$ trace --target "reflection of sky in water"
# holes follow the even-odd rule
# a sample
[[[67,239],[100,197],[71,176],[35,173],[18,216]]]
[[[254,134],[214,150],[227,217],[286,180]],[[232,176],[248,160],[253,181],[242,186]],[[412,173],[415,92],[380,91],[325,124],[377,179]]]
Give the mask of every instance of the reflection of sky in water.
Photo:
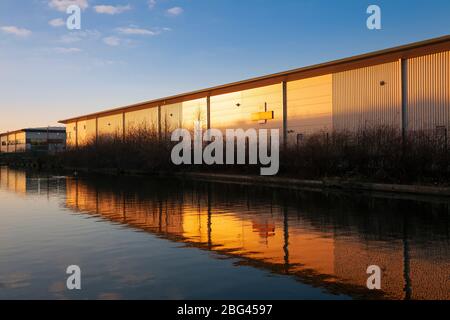
[[[365,270],[370,263],[380,265],[383,270],[383,290],[386,298],[449,298],[449,274],[448,201],[418,202],[385,199],[268,191],[237,186],[209,185],[202,183],[151,183],[146,179],[130,178],[120,180],[108,178],[85,180],[59,178],[45,179],[2,168],[0,178],[0,260],[0,298],[112,299],[141,298],[179,299],[186,298],[254,298],[315,298],[372,297],[364,287],[367,277]],[[82,268],[82,290],[78,292],[65,290],[65,268],[72,263]]]

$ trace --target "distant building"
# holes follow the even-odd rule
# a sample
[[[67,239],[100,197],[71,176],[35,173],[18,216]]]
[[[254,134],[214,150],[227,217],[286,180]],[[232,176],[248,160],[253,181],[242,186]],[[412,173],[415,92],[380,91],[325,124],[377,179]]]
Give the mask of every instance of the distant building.
[[[47,127],[43,128],[32,128],[22,129],[10,132],[2,133],[0,135],[1,153],[37,152],[46,152],[53,153],[63,151],[66,146],[66,129],[63,127]]]
[[[110,110],[75,117],[60,121],[67,126],[67,147],[81,146],[102,136],[114,135],[124,137],[138,127],[151,128],[165,134],[180,127],[192,130],[195,120],[201,120],[204,128],[226,129],[247,128],[279,129],[284,142],[297,144],[306,135],[318,132],[347,131],[357,131],[379,126],[392,127],[405,132],[432,131],[447,132],[450,128],[450,36],[443,37],[293,70],[154,100]]]

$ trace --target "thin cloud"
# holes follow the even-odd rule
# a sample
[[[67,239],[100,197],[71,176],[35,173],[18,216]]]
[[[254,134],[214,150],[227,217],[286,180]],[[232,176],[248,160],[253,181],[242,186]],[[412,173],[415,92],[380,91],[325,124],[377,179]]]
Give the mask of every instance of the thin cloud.
[[[20,28],[15,26],[2,26],[1,28],[0,26],[0,30],[5,33],[17,36],[18,37],[27,37],[31,35],[33,33],[29,30],[24,28]]]
[[[181,15],[184,11],[184,9],[180,7],[174,7],[169,9],[168,8],[167,13],[172,16],[177,16]]]
[[[130,5],[122,6],[101,5],[100,5],[96,6],[95,5],[94,9],[97,13],[104,14],[114,15],[118,14],[131,10],[131,6]]]
[[[72,47],[72,48],[56,47],[58,48],[54,48],[54,50],[55,52],[63,54],[78,53],[82,51],[80,48]]]
[[[148,6],[151,10],[152,9],[156,6],[157,3],[156,0],[148,0]]]
[[[146,29],[143,29],[135,27],[129,27],[125,28],[118,28],[117,31],[122,34],[131,35],[143,35],[154,36],[159,34],[159,32]]]
[[[60,18],[56,18],[58,19],[53,19],[48,22],[50,26],[55,27],[60,27],[65,25],[66,24],[64,20]]]
[[[78,6],[83,10],[84,10],[89,7],[89,5],[88,0],[50,0],[48,3],[49,7],[56,10],[63,12],[66,12],[66,10],[69,6],[73,5],[77,5]]]
[[[111,46],[118,46],[122,43],[121,42],[120,38],[112,36],[108,37],[103,38],[103,41],[106,45]]]

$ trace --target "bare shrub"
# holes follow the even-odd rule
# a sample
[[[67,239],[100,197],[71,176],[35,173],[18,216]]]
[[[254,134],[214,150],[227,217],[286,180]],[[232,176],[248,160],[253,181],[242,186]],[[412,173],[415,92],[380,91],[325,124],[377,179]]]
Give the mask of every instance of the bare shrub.
[[[341,178],[359,180],[366,180],[393,183],[431,183],[448,184],[450,176],[450,154],[448,146],[447,132],[425,131],[403,134],[400,130],[386,126],[379,126],[353,132],[347,131],[321,132],[307,136],[299,143],[294,145],[290,144],[280,155],[280,174],[301,179]],[[66,166],[99,169],[135,170],[156,172],[180,170],[225,173],[258,174],[260,165],[190,165],[176,166],[172,164],[170,157],[172,148],[177,142],[170,142],[172,128],[166,125],[161,132],[155,127],[140,126],[128,129],[125,137],[120,133],[99,136],[98,139],[89,141],[78,148],[73,148],[58,156]]]
[[[125,137],[120,133],[103,135],[99,135],[97,139],[92,139],[77,148],[70,148],[61,156],[65,166],[96,169],[108,169],[129,170],[150,171],[165,170],[171,167],[170,154],[172,146],[170,139],[170,133],[166,132],[161,132],[153,127],[139,126],[137,127],[128,128]]]
[[[312,179],[337,177],[342,178],[368,179],[373,181],[392,182],[426,182],[446,183],[449,181],[450,157],[448,150],[448,142],[446,138],[436,137],[436,131],[411,132],[405,135],[399,130],[391,127],[379,126],[353,132],[342,131],[329,133],[323,132],[308,136],[300,143],[296,145],[290,145],[282,154],[281,162],[282,172],[302,178]]]

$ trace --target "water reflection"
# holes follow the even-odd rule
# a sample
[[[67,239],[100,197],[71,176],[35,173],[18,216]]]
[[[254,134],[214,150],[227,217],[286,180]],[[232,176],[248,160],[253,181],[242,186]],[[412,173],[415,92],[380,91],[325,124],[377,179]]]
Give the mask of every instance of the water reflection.
[[[322,288],[332,293],[349,295],[356,298],[425,299],[449,299],[450,280],[449,201],[436,199],[419,202],[361,195],[331,194],[307,192],[291,192],[245,186],[214,184],[201,182],[163,181],[139,178],[66,178],[64,186],[48,178],[45,183],[25,173],[2,168],[0,179],[2,188],[25,194],[40,191],[65,193],[64,207],[81,214],[96,216],[190,246],[215,252],[218,256],[239,258],[237,265],[245,265],[288,276],[301,282]],[[367,277],[366,270],[369,265],[379,265],[383,271],[382,280],[382,292],[369,291],[365,288]]]
[[[66,177],[50,175],[43,175],[35,173],[9,169],[6,166],[0,167],[0,189],[10,191],[22,196],[33,194],[41,196],[52,196],[65,195],[66,181]]]

